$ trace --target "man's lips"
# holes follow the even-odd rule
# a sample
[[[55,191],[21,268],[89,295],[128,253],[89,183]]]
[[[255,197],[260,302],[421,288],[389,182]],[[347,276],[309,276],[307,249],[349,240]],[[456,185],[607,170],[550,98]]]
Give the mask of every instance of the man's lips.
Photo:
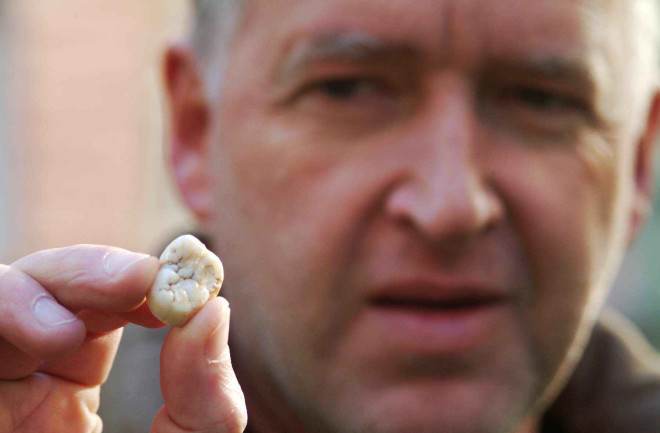
[[[409,281],[385,285],[370,291],[363,323],[369,336],[383,343],[383,347],[405,352],[455,356],[467,353],[484,345],[510,317],[513,305],[513,296],[494,286],[467,284],[439,284],[426,281]]]
[[[491,285],[468,283],[442,284],[424,280],[410,280],[381,286],[369,291],[367,296],[370,304],[377,305],[385,308],[389,307],[394,308],[449,309],[462,309],[509,301],[512,295],[507,290]]]

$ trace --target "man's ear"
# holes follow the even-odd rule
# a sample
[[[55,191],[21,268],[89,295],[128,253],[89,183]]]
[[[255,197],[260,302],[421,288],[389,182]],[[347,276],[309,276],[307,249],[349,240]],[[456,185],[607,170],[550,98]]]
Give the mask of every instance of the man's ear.
[[[634,242],[640,234],[651,213],[653,205],[654,189],[655,178],[654,173],[654,152],[660,132],[660,90],[657,91],[652,99],[644,131],[638,142],[635,169],[635,195],[633,205],[630,230],[629,235],[629,243]]]
[[[168,153],[170,166],[175,181],[187,206],[202,223],[210,219],[212,211],[212,198],[210,185],[209,160],[209,141],[211,122],[211,107],[206,95],[202,76],[193,54],[189,48],[182,46],[172,46],[166,51],[163,68],[165,89],[169,103],[170,139]]]

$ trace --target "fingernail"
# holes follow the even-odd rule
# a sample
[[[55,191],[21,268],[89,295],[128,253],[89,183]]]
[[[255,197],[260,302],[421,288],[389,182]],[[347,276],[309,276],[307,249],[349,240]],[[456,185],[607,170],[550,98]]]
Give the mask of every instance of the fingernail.
[[[54,327],[73,322],[77,320],[76,316],[72,313],[57,303],[54,299],[47,295],[39,295],[33,302],[32,308],[34,316],[41,325],[45,327]]]
[[[150,256],[146,254],[133,253],[128,251],[118,249],[110,251],[103,256],[103,265],[106,272],[109,276],[113,277],[120,274],[135,263]]]
[[[228,303],[225,298],[221,298],[222,307],[220,321],[217,328],[213,331],[206,341],[205,350],[205,357],[208,364],[217,364],[221,362],[227,352],[230,312],[230,308]]]

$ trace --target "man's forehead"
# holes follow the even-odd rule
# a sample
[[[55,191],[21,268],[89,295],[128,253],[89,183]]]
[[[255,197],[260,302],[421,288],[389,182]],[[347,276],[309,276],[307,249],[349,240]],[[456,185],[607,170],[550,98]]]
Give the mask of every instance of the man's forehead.
[[[402,0],[284,0],[277,1],[251,0],[248,15],[264,18],[247,21],[261,27],[266,19],[281,33],[286,32],[283,42],[288,49],[301,38],[318,38],[318,33],[345,31],[359,31],[401,44],[416,45],[421,49],[448,49],[456,52],[463,51],[467,48],[484,50],[525,45],[573,46],[575,50],[583,50],[590,39],[600,39],[599,33],[611,31],[626,8],[624,0],[545,0],[530,2],[526,0],[417,0],[413,2]]]
[[[344,30],[332,30],[326,32],[322,31],[316,32],[301,40],[290,49],[280,72],[284,75],[288,75],[302,69],[307,65],[318,61],[338,59],[360,63],[381,60],[388,58],[395,60],[407,59],[418,60],[424,56],[414,44],[404,41],[382,39],[374,35],[360,31]],[[550,78],[557,78],[574,73],[588,74],[589,65],[580,56],[569,53],[564,53],[560,56],[551,53],[545,54],[533,52],[509,57],[508,66],[515,66],[518,70],[529,69],[535,70]],[[488,63],[494,68],[498,67],[498,58],[489,58]]]
[[[525,58],[547,69],[566,70],[569,64],[586,70],[587,63],[595,61],[586,58],[608,47],[603,47],[607,34],[618,33],[616,28],[618,0],[546,0],[530,2],[526,0],[418,0],[411,2],[403,0],[284,0],[277,2],[262,0],[252,0],[250,23],[261,29],[266,18],[273,28],[268,33],[279,63],[284,63],[283,71],[314,58],[339,54],[343,57],[367,57],[385,53],[413,54],[440,62],[456,61],[469,63],[477,59],[500,57]]]
[[[240,4],[242,12],[235,38],[251,40],[255,52],[250,61],[259,63],[266,74],[275,77],[298,57],[310,57],[310,53],[301,53],[301,46],[317,46],[323,51],[334,51],[339,45],[345,53],[364,43],[360,41],[347,45],[337,37],[331,45],[323,40],[328,34],[361,33],[364,40],[383,42],[388,46],[409,48],[435,62],[456,62],[456,56],[462,56],[462,65],[494,58],[539,58],[549,60],[544,66],[559,65],[561,70],[574,69],[588,72],[588,81],[603,90],[611,88],[613,82],[626,83],[617,90],[612,89],[601,103],[608,104],[622,93],[637,92],[623,87],[636,86],[646,95],[650,83],[654,87],[655,55],[658,45],[652,36],[643,33],[654,33],[658,23],[650,17],[657,9],[657,0],[417,0],[240,0],[214,0]],[[640,76],[636,81],[623,77],[627,73]],[[354,54],[363,55],[360,47]]]

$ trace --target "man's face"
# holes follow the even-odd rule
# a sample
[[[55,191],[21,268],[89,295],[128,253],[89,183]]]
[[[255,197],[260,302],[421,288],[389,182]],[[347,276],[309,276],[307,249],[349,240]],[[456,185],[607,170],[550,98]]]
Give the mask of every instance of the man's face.
[[[636,149],[640,131],[630,116],[641,113],[641,104],[631,100],[634,68],[623,60],[631,42],[626,2],[561,0],[253,0],[234,40],[225,85],[214,112],[211,157],[215,194],[215,240],[227,270],[227,295],[232,305],[233,358],[254,405],[267,404],[292,413],[317,432],[500,432],[513,428],[554,393],[571,365],[566,354],[588,331],[624,249],[635,187]]]

